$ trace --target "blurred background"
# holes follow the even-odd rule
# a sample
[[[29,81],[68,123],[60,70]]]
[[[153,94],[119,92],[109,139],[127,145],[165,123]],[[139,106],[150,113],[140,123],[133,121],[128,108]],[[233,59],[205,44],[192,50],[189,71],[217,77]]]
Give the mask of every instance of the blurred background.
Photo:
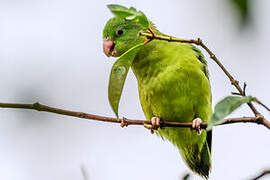
[[[106,21],[113,16],[105,5],[112,3],[133,6],[142,11],[154,22],[160,31],[181,38],[201,38],[208,45],[240,83],[247,83],[247,93],[257,97],[270,106],[269,46],[270,40],[269,32],[270,0],[255,1],[235,0],[214,0],[194,1],[174,0],[170,1],[138,0],[125,1],[107,0],[92,1],[86,0],[0,0],[0,75],[1,79],[0,102],[33,103],[37,101],[50,106],[108,116],[114,116],[108,102],[107,89],[110,70],[115,59],[106,57],[102,50],[102,31]],[[119,125],[94,121],[88,121],[66,116],[28,110],[0,109],[0,179],[11,180],[57,180],[61,179],[70,180],[89,179],[93,180],[152,179],[158,180],[171,179],[181,179],[188,171],[174,146],[152,134],[141,126],[121,129]],[[213,136],[213,166],[210,179],[217,180],[225,179],[236,180],[253,177],[266,168],[270,168],[270,131],[264,127],[253,124],[235,124],[215,128]],[[127,79],[120,106],[120,116],[136,119],[145,119],[139,103],[136,80],[131,71]],[[235,90],[215,63],[208,58],[214,104]],[[248,107],[244,105],[232,115],[232,117],[253,115]],[[270,120],[270,113],[259,107],[257,108]],[[189,179],[201,179],[192,174]]]

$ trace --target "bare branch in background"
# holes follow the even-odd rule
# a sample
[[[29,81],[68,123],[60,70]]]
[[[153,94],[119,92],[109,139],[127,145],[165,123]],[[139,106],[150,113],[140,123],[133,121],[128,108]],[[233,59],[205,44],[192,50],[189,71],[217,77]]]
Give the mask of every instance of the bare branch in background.
[[[80,165],[80,169],[83,179],[84,180],[90,180],[89,175],[84,165],[82,164]]]
[[[257,177],[252,178],[252,180],[257,180],[261,178],[267,176],[265,175],[270,175],[270,170],[264,170],[263,172],[256,176]]]

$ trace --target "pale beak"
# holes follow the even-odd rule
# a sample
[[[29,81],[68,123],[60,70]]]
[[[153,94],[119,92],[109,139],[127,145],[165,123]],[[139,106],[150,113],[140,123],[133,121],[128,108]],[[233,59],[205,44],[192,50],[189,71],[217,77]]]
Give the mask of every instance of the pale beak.
[[[103,50],[106,55],[106,56],[110,57],[108,56],[114,56],[116,53],[115,49],[115,45],[114,41],[113,41],[106,37],[105,39],[104,37],[103,44]]]

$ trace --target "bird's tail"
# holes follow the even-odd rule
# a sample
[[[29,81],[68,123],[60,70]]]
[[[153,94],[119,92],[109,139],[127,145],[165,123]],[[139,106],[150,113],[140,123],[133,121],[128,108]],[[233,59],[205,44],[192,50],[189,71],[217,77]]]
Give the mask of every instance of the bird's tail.
[[[164,137],[172,142],[178,149],[183,159],[187,165],[192,171],[206,179],[208,179],[211,168],[211,153],[212,135],[212,131],[203,131],[201,135],[197,135],[197,134],[194,130],[188,129],[171,127],[169,128],[165,128],[161,130],[158,131],[159,135],[161,135],[161,137]]]
[[[182,156],[187,165],[192,171],[205,178],[206,179],[208,179],[211,168],[211,154],[209,146],[206,140],[204,144],[201,149],[200,151],[198,147],[198,146],[195,145],[189,149],[187,149],[179,148],[180,153]]]

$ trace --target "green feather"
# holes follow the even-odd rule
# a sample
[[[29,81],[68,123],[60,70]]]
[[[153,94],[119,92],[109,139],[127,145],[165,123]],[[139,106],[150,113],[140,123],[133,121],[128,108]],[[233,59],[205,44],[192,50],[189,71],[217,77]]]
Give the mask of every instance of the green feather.
[[[207,122],[212,112],[211,101],[211,94],[209,81],[205,72],[206,64],[201,62],[198,58],[198,54],[191,45],[182,43],[177,43],[155,40],[144,47],[143,46],[133,62],[132,69],[137,78],[141,104],[146,117],[149,121],[154,115],[162,119],[170,121],[189,122],[198,117]],[[180,153],[187,164],[192,170],[207,178],[211,166],[210,147],[207,143],[205,130],[199,137],[195,131],[189,130],[191,129],[166,127],[158,132],[159,135],[171,141],[174,145],[178,147]]]
[[[141,106],[144,112],[145,116],[148,120],[155,116],[168,121],[190,122],[194,119],[199,117],[204,121],[208,121],[212,113],[211,96],[211,91],[208,76],[207,64],[201,52],[196,48],[190,44],[184,43],[169,42],[160,40],[154,40],[146,45],[142,46],[136,55],[131,67],[137,79]],[[211,167],[211,140],[212,132],[203,131],[201,135],[197,135],[195,131],[187,128],[166,127],[163,129],[159,129],[157,133],[162,137],[167,139],[173,143],[178,149],[183,159],[191,170],[204,177],[208,178]],[[140,31],[145,31],[142,26],[122,18],[114,17],[106,25],[103,33],[104,37],[108,37],[115,42],[115,48],[117,52],[117,56],[119,56],[136,44],[143,43],[146,39],[138,35]],[[115,32],[120,27],[124,29],[124,34],[120,37],[115,36]],[[151,25],[152,30],[157,34],[162,34],[155,27]]]

